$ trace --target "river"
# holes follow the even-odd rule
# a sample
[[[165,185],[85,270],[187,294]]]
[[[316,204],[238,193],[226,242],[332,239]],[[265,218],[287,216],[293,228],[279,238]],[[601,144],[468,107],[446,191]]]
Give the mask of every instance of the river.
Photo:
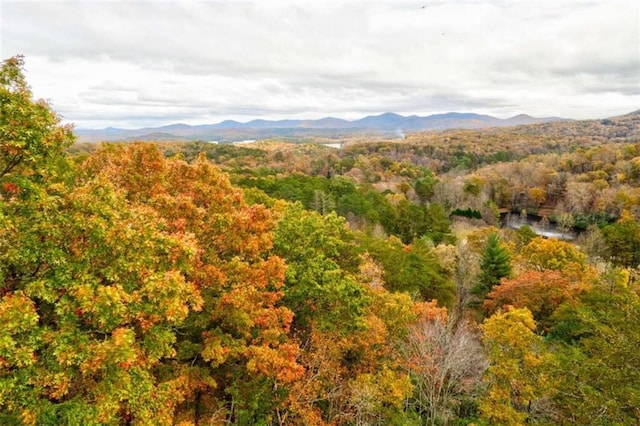
[[[518,229],[526,225],[530,226],[537,235],[549,238],[554,238],[566,241],[572,241],[576,239],[579,234],[576,232],[567,232],[559,230],[555,225],[550,223],[542,224],[540,220],[537,220],[535,216],[529,216],[525,219],[517,215],[508,215],[503,218],[504,226],[513,229]]]

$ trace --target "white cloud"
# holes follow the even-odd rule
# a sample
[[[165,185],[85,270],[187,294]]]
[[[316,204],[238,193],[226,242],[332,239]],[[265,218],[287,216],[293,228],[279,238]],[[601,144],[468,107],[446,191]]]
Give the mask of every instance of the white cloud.
[[[55,110],[82,127],[159,125],[173,122],[204,123],[232,119],[339,116],[349,118],[387,111],[424,114],[456,110],[497,114],[502,117],[521,113],[587,118],[603,117],[631,111],[640,105],[640,6],[631,0],[595,1],[508,0],[421,1],[250,1],[24,2],[6,0],[0,3],[1,53],[3,58],[19,53],[26,54],[28,80],[37,96],[51,99]]]

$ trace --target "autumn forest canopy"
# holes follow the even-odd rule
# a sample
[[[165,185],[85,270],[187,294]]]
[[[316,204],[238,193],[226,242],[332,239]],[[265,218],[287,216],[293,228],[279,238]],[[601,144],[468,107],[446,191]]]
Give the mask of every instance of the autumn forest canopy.
[[[318,143],[293,143],[274,140],[243,146],[187,142],[80,144],[46,101],[34,99],[23,73],[24,61],[20,56],[5,60],[0,70],[0,420],[3,425],[571,425],[628,425],[640,423],[640,112],[604,120],[574,121],[493,129],[410,133],[404,140],[348,140],[340,150]],[[564,239],[543,237],[543,229],[551,229]]]

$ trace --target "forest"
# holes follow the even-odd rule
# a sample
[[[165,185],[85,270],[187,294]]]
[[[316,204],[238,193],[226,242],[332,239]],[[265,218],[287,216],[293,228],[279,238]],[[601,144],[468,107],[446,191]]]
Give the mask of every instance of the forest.
[[[200,142],[74,143],[75,135],[45,101],[35,99],[25,78],[22,57],[4,60],[0,76],[0,424],[9,425],[634,425],[640,421],[640,111],[609,119],[541,124],[495,129],[411,133],[404,139],[348,140],[339,150],[320,143],[294,143],[272,140],[241,146]],[[531,226],[505,227],[508,217],[533,218],[543,226],[577,234],[574,240],[543,238]]]

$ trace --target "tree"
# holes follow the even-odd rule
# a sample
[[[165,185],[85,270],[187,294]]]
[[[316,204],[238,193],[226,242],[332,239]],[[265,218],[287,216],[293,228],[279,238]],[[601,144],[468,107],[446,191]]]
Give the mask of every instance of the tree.
[[[640,224],[628,211],[624,211],[617,223],[605,226],[602,230],[605,241],[608,249],[607,252],[609,259],[616,265],[629,268],[629,267],[636,268],[640,265]]]
[[[42,100],[34,100],[23,73],[24,61],[23,56],[15,56],[4,61],[0,69],[0,182],[4,183],[0,191],[11,192],[19,182],[17,175],[24,173],[28,175],[40,175],[47,172],[47,162],[51,163],[62,157],[65,149],[73,143],[73,135],[71,126],[60,126],[60,118],[50,109],[48,104]]]
[[[196,242],[192,255],[193,266],[184,277],[195,284],[203,300],[202,310],[189,313],[176,334],[175,349],[177,358],[165,360],[157,372],[161,380],[181,384],[176,419],[202,419],[214,416],[239,422],[258,422],[270,418],[287,394],[273,391],[297,379],[303,371],[296,361],[297,345],[287,338],[293,316],[291,310],[280,304],[285,269],[282,259],[271,254],[272,233],[275,223],[269,211],[261,205],[248,206],[244,201],[242,192],[230,184],[227,176],[200,155],[191,165],[180,159],[166,160],[154,145],[134,144],[125,146],[106,146],[83,163],[82,174],[84,180],[99,174],[112,182],[124,195],[130,206],[143,206],[156,212],[166,231]]]
[[[415,180],[413,187],[422,204],[427,203],[434,194],[434,188],[438,181],[436,177],[432,173],[428,172],[425,176]]]
[[[535,320],[540,328],[548,331],[552,324],[551,316],[562,304],[576,300],[579,294],[588,288],[588,284],[581,282],[574,282],[558,271],[546,270],[544,271],[526,271],[512,279],[503,279],[500,284],[494,287],[485,300],[483,306],[490,315],[506,306],[513,306],[517,308],[527,308],[533,315]]]
[[[606,258],[608,248],[602,231],[596,224],[592,224],[587,227],[586,232],[581,235],[578,242],[585,253],[590,264],[594,265]]]
[[[37,197],[12,202],[2,206],[3,233],[0,240],[0,276],[1,282],[0,321],[3,325],[0,335],[0,388],[5,390],[0,398],[6,422],[20,417],[27,423],[45,424],[135,421],[169,424],[180,397],[178,382],[158,378],[154,372],[164,360],[175,357],[176,328],[182,326],[189,313],[201,309],[203,301],[198,289],[187,276],[193,267],[194,242],[188,237],[167,232],[160,217],[144,206],[130,207],[122,196],[106,180],[98,178],[68,191],[57,183],[39,191]]]
[[[455,243],[455,237],[452,233],[451,228],[451,221],[445,212],[443,206],[438,203],[432,203],[424,209],[425,213],[424,226],[422,233],[429,238],[436,244],[446,243],[453,244]]]
[[[484,379],[488,387],[485,395],[480,398],[479,405],[481,417],[491,424],[510,425],[520,425],[546,417],[551,414],[546,406],[550,397],[553,396],[553,388],[549,379],[549,370],[554,364],[554,358],[544,347],[542,339],[535,334],[536,325],[529,309],[510,308],[505,312],[498,312],[486,320],[481,327],[483,335],[482,339],[486,349],[489,365]]]
[[[425,210],[420,206],[409,202],[404,196],[397,204],[396,209],[396,217],[394,223],[394,228],[393,233],[399,237],[405,244],[410,244],[414,239],[419,237],[426,231],[425,226]]]
[[[538,270],[555,270],[567,272],[570,269],[576,270],[576,272],[585,270],[586,266],[586,255],[583,253],[572,243],[555,239],[548,239],[540,237],[536,237],[521,249],[520,257],[528,268]]]
[[[520,249],[530,243],[533,239],[537,237],[537,235],[531,226],[527,225],[523,225],[516,230],[517,240],[517,244]]]
[[[330,194],[328,194],[321,190],[315,190],[313,193],[313,198],[310,205],[311,209],[316,211],[323,215],[327,214],[335,209],[335,203],[333,199]]]
[[[487,293],[491,291],[493,287],[499,283],[502,278],[508,277],[512,274],[511,261],[511,256],[508,250],[502,243],[498,234],[494,233],[488,237],[482,256],[480,263],[481,273],[477,283],[472,292],[483,299]]]
[[[443,424],[461,415],[460,410],[463,403],[470,401],[485,368],[485,360],[478,336],[464,323],[457,324],[449,318],[436,317],[430,319],[424,318],[411,327],[407,341],[403,346],[403,351],[406,358],[406,367],[415,385],[414,396],[411,403],[428,425]]]
[[[361,286],[354,278],[360,262],[351,232],[346,227],[345,220],[334,213],[323,215],[305,210],[297,203],[288,206],[279,222],[274,238],[274,252],[286,259],[287,267],[283,303],[295,313],[295,326],[301,329],[307,328],[312,322],[321,329],[328,329],[344,332],[362,325],[362,311],[367,302]]]
[[[442,306],[452,307],[455,298],[455,286],[452,281],[453,278],[442,264],[434,252],[431,242],[427,239],[418,239],[411,245],[405,245],[398,238],[392,237],[385,239],[371,237],[362,239],[361,243],[374,260],[383,266],[385,286],[387,290],[394,292],[407,292],[422,301],[430,301],[435,298]]]
[[[626,277],[619,275],[606,278],[612,282],[604,282],[579,296],[579,303],[565,304],[556,313],[556,323],[550,332],[551,342],[557,353],[559,363],[554,372],[554,381],[560,385],[555,398],[562,422],[574,424],[638,424],[640,420],[640,391],[637,385],[640,380],[640,356],[637,348],[640,341],[640,299],[634,290],[626,286]]]
[[[528,195],[535,207],[538,207],[546,202],[547,196],[547,192],[545,188],[537,187],[529,188]]]
[[[378,286],[374,287],[363,285],[361,290],[368,303],[362,306],[357,318],[350,320],[358,322],[357,326],[348,323],[343,313],[337,312],[338,317],[327,328],[327,320],[322,318],[325,313],[320,312],[308,317],[309,324],[305,330],[297,335],[300,339],[301,353],[299,359],[305,370],[302,378],[291,385],[286,404],[279,412],[280,424],[407,424],[411,419],[403,410],[403,402],[411,395],[412,385],[401,365],[398,344],[407,335],[409,327],[422,312],[443,310],[432,304],[415,304],[406,293],[391,293]],[[356,278],[357,282],[369,282],[372,271],[367,266]],[[373,275],[379,278],[379,273],[373,270]],[[341,293],[345,298],[350,295]]]

